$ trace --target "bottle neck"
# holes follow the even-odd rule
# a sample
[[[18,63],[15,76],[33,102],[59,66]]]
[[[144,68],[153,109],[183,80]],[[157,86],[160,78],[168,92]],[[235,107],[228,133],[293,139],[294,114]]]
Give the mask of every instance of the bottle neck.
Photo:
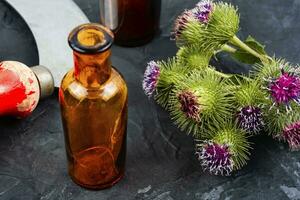
[[[106,51],[101,53],[93,54],[81,54],[77,52],[74,52],[74,59],[75,69],[74,73],[75,79],[85,86],[86,87],[98,87],[104,83],[108,80],[111,74],[111,61],[110,59],[111,51],[109,50]]]

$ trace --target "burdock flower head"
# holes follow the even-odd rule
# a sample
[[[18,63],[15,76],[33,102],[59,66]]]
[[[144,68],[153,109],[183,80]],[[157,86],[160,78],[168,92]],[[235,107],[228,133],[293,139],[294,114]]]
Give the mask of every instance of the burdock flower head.
[[[151,97],[156,89],[159,80],[160,72],[160,68],[158,63],[154,61],[150,61],[147,66],[146,70],[144,74],[143,84],[143,88],[145,93],[148,97]]]
[[[247,106],[240,109],[237,115],[237,119],[239,127],[244,130],[248,133],[252,133],[256,134],[260,132],[262,129],[264,124],[262,114],[262,112],[260,108],[252,106]]]
[[[281,112],[285,110],[289,112],[299,106],[300,102],[300,77],[298,73],[296,68],[292,66],[288,63],[283,60],[278,59],[274,59],[271,63],[263,63],[256,66],[256,74],[257,80],[263,80],[263,88],[266,93],[269,97],[269,101],[267,102],[267,106],[271,108],[276,107],[277,113]]]
[[[274,79],[270,80],[270,82],[268,86],[268,89],[272,98],[273,102],[278,105],[289,105],[292,100],[298,104],[300,103],[300,79],[297,75],[290,73],[286,72],[282,69],[281,75],[278,77]]]
[[[199,2],[193,10],[194,16],[198,21],[202,23],[207,24],[209,21],[210,16],[213,10],[213,3],[209,0],[203,0]]]
[[[260,106],[266,101],[265,97],[265,93],[261,89],[261,85],[259,81],[248,79],[250,80],[242,81],[237,80],[239,86],[234,95],[236,104],[238,109],[237,111],[236,120],[238,127],[245,131],[249,134],[257,134],[263,129],[264,125],[263,115],[263,111]]]
[[[196,153],[197,157],[201,164],[201,165],[205,171],[209,171],[212,174],[217,175],[228,176],[232,173],[233,169],[233,164],[232,155],[229,150],[229,147],[226,145],[221,145],[214,143],[211,141],[207,141],[197,147]]]
[[[229,123],[220,127],[215,130],[211,130],[211,134],[206,141],[198,141],[196,148],[196,154],[199,161],[202,167],[206,171],[208,171],[212,174],[216,175],[229,176],[235,170],[237,170],[244,166],[249,158],[250,152],[249,154],[250,144],[245,136],[245,132],[239,129]]]
[[[195,20],[193,11],[191,10],[186,10],[179,16],[178,16],[176,20],[174,25],[174,29],[172,33],[172,39],[178,40],[182,34],[182,33],[187,27],[187,25],[190,21]]]
[[[299,112],[285,112],[279,113],[275,111],[277,110],[270,110],[265,118],[267,131],[270,134],[276,139],[280,140],[281,141],[287,142],[291,150],[299,150],[300,148],[300,117]]]
[[[186,75],[180,82],[178,82],[174,91],[174,95],[170,99],[170,110],[172,118],[181,130],[185,131],[188,133],[197,134],[206,130],[206,126],[217,124],[222,122],[229,116],[233,109],[232,101],[232,97],[230,97],[228,88],[224,80],[214,73],[210,71],[205,71],[195,70]]]
[[[200,47],[204,50],[217,51],[221,48],[228,43],[233,43],[241,46],[241,42],[236,36],[237,31],[238,33],[240,18],[236,8],[229,3],[219,2],[214,2],[210,0],[201,0],[193,9],[184,11],[177,19],[174,28],[172,35],[175,40],[178,46],[196,46]],[[242,48],[246,45],[242,44]]]
[[[188,91],[181,91],[177,96],[181,106],[180,107],[180,108],[183,113],[185,113],[186,117],[190,118],[198,122],[200,121],[200,105],[198,102],[198,98],[192,92]]]
[[[196,69],[202,70],[206,70],[208,68],[210,60],[214,54],[214,52],[209,50],[205,51],[201,48],[196,46],[182,46],[178,51],[176,57],[179,63],[183,66],[185,66],[191,70]]]
[[[300,121],[298,121],[296,122],[291,124],[285,127],[282,134],[283,140],[287,142],[288,143],[291,150],[299,150],[300,148]]]
[[[168,110],[169,106],[169,100],[174,88],[181,79],[184,78],[189,69],[185,67],[180,63],[178,61],[176,57],[172,57],[166,61],[153,62],[153,61],[149,63],[147,69],[145,73],[145,77],[143,83],[143,87],[147,95],[150,96],[155,92],[154,98],[157,103],[163,107]]]

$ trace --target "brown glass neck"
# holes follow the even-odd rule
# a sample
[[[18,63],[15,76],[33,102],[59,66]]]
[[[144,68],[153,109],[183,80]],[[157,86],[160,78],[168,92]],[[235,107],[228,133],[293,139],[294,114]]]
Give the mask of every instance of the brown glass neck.
[[[82,54],[74,51],[74,56],[75,68],[74,75],[77,81],[78,81],[86,87],[98,87],[104,83],[108,80],[111,74],[111,61],[110,59],[111,51],[109,50],[106,51],[101,53],[93,54]]]

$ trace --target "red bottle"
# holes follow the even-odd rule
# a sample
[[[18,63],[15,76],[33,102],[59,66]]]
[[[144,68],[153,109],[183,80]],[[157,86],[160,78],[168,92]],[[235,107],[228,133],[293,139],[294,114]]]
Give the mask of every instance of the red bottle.
[[[38,66],[30,68],[23,64],[19,62],[13,61],[5,61],[0,63],[0,116],[6,115],[10,116],[21,117],[19,118],[25,117],[31,114],[36,107],[39,101],[39,99],[48,96],[52,94],[54,90],[54,83],[53,78],[51,74],[48,69],[42,66]]]

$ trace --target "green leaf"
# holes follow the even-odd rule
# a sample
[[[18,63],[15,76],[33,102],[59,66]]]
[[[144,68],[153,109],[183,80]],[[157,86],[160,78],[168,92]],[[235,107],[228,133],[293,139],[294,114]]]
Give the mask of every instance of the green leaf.
[[[265,45],[263,45],[257,41],[251,36],[249,35],[245,42],[245,43],[257,52],[264,55],[268,55],[267,54],[265,50]]]
[[[243,63],[250,64],[260,63],[261,61],[260,59],[245,51],[246,50],[239,49],[234,53],[233,52],[232,56],[239,61]],[[248,38],[243,42],[258,53],[262,55],[267,55],[266,51],[265,50],[265,46],[260,43],[253,38],[252,36],[248,36]]]

